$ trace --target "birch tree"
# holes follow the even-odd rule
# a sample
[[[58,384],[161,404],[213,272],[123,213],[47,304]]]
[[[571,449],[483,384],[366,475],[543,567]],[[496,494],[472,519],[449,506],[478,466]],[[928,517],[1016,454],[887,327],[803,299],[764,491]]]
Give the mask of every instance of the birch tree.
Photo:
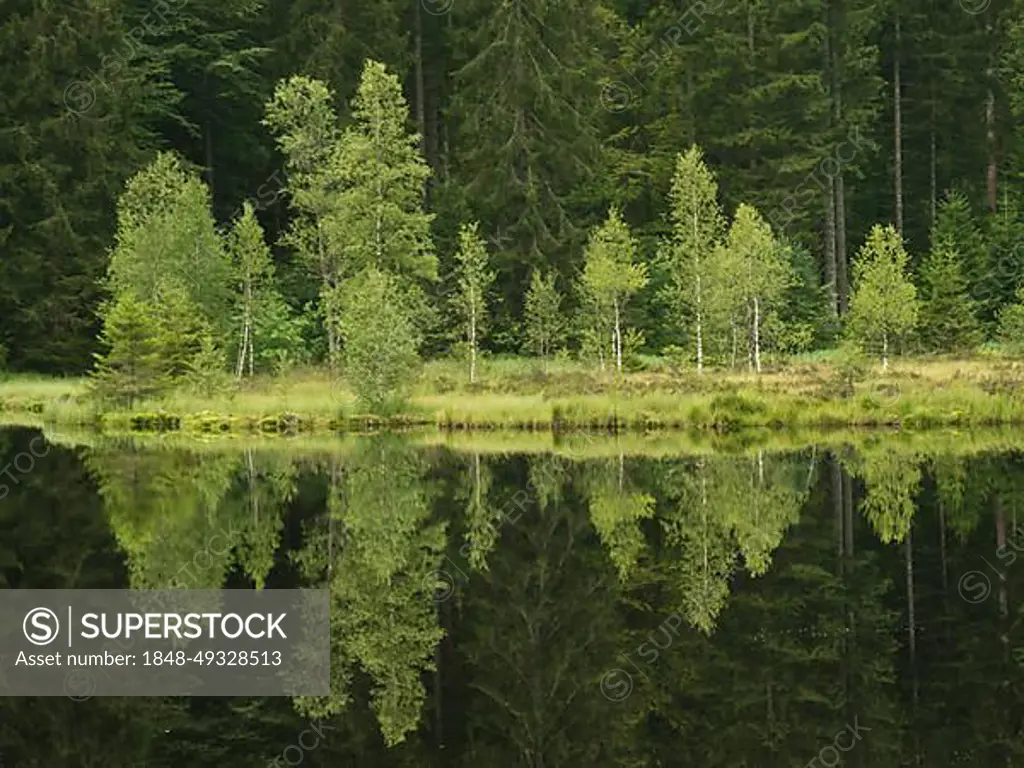
[[[535,269],[531,275],[531,282],[525,298],[525,311],[526,339],[530,352],[546,360],[564,341],[566,330],[566,323],[561,306],[562,299],[555,284],[555,276],[553,272],[544,274]]]
[[[346,273],[342,263],[343,256],[326,223],[339,204],[337,189],[341,182],[338,164],[331,159],[337,155],[340,135],[332,102],[335,97],[325,83],[302,76],[294,76],[277,84],[274,95],[267,105],[264,123],[275,135],[278,147],[286,158],[287,188],[295,215],[284,237],[285,244],[292,248],[319,282],[320,307],[328,343],[328,359],[333,366],[339,353],[338,327],[340,307],[328,300]]]
[[[595,325],[599,330],[611,327],[611,357],[615,362],[616,371],[621,374],[622,368],[622,347],[623,313],[630,298],[648,283],[646,264],[637,262],[637,244],[626,223],[622,220],[618,210],[612,207],[605,222],[591,233],[585,252],[585,263],[582,279],[582,287]]]
[[[331,158],[332,174],[337,176],[340,186],[339,196],[328,217],[327,226],[333,241],[337,242],[352,274],[370,266],[400,278],[437,280],[437,262],[430,235],[432,216],[423,210],[424,186],[430,175],[430,170],[420,152],[419,137],[406,129],[410,114],[399,79],[378,62],[369,59],[365,64],[357,92],[352,102],[353,124],[342,133],[337,152]]]
[[[769,225],[751,205],[741,204],[738,208],[727,238],[726,247],[732,257],[730,261],[741,271],[735,284],[739,287],[748,320],[751,366],[757,373],[761,373],[761,330],[766,312],[778,304],[791,280],[790,270],[785,252],[776,241]]]
[[[662,246],[661,259],[667,270],[668,284],[665,295],[673,319],[680,327],[692,326],[694,333],[697,371],[702,374],[704,363],[704,336],[706,323],[708,283],[707,263],[721,238],[724,224],[717,198],[717,183],[713,174],[706,166],[701,149],[694,144],[685,154],[678,155],[670,193],[669,221],[672,227],[672,233]]]
[[[916,288],[906,274],[908,258],[900,236],[892,226],[875,225],[860,250],[854,268],[854,287],[849,316],[849,331],[864,347],[880,345],[883,369],[887,369],[890,343],[914,330],[918,319],[918,302]]]
[[[247,367],[250,378],[254,373],[256,359],[267,358],[273,348],[292,347],[298,342],[298,333],[287,307],[276,286],[274,264],[262,230],[251,203],[245,202],[241,216],[235,223],[227,238],[227,247],[236,275],[238,294],[236,298],[236,321],[239,333],[237,358],[235,364],[235,377],[241,378]]]
[[[484,243],[479,234],[479,224],[475,223],[461,227],[459,238],[459,249],[455,256],[459,271],[459,285],[458,308],[463,321],[470,355],[470,383],[476,383],[476,366],[479,343],[487,321],[487,306],[485,296],[496,275],[488,269],[488,254]]]

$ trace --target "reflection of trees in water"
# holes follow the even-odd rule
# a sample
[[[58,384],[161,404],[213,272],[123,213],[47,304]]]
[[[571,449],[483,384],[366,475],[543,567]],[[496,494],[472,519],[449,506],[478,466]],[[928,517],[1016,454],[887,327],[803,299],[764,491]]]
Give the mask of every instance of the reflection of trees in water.
[[[663,461],[657,477],[665,500],[658,513],[663,535],[663,549],[659,562],[668,579],[674,584],[683,615],[691,625],[707,633],[711,632],[729,596],[729,582],[734,573],[738,555],[742,555],[747,570],[754,576],[762,575],[768,570],[772,553],[779,544],[786,529],[797,521],[806,496],[807,470],[806,461],[799,457],[790,458],[768,455],[758,452],[756,456],[720,458],[708,457]]]
[[[599,680],[619,651],[628,647],[619,612],[620,584],[600,547],[596,545],[584,498],[590,482],[588,469],[547,456],[507,459],[494,468],[495,500],[527,488],[527,501],[516,522],[503,525],[499,546],[489,555],[488,570],[475,576],[467,586],[454,636],[457,661],[453,666],[464,671],[467,681],[461,701],[449,704],[459,731],[450,739],[461,744],[459,764],[551,766],[556,765],[616,764],[629,757],[642,707],[639,697],[612,705],[600,692]]]
[[[74,452],[56,450],[0,504],[0,567],[8,584],[116,586],[123,577],[117,547],[124,551],[132,585],[165,585],[221,527],[235,532],[230,551],[215,543],[194,586],[220,586],[228,575],[275,585],[290,568],[279,543],[289,515],[305,519],[301,543],[290,559],[307,582],[332,588],[333,697],[291,705],[280,700],[92,701],[0,699],[0,753],[10,765],[251,765],[275,758],[317,714],[336,730],[307,759],[311,765],[582,764],[806,765],[840,730],[856,721],[870,729],[843,764],[1017,764],[1022,747],[1017,718],[1024,692],[1013,651],[1024,645],[1019,599],[1024,581],[1024,543],[1013,536],[1024,520],[1024,468],[1018,454],[925,454],[892,440],[815,454],[768,454],[653,459],[624,456],[578,463],[550,454],[526,458],[420,452],[391,436],[360,440],[302,475],[286,453],[257,450],[200,454],[102,441],[81,454],[101,493],[95,495]],[[452,600],[435,604],[430,595],[446,543],[453,559],[461,544],[470,562]],[[648,662],[636,649],[675,611],[691,624]],[[975,606],[957,596],[957,579],[969,569],[989,573],[993,592]],[[613,667],[630,671],[636,687],[625,701],[608,702],[599,681]],[[528,500],[513,522],[502,515],[503,504],[522,490]],[[415,734],[431,710],[438,720]],[[440,662],[433,686],[427,675]]]
[[[423,457],[393,436],[365,438],[344,461],[331,462],[328,498],[328,524],[306,530],[306,546],[295,556],[306,578],[328,582],[332,601],[332,692],[329,697],[298,700],[300,711],[323,718],[338,713],[347,705],[353,667],[358,666],[372,681],[371,703],[387,745],[397,744],[418,725],[426,695],[421,676],[433,666],[434,648],[444,634],[438,626],[432,592],[445,541],[445,524],[429,521],[433,490],[423,477],[427,466]]]

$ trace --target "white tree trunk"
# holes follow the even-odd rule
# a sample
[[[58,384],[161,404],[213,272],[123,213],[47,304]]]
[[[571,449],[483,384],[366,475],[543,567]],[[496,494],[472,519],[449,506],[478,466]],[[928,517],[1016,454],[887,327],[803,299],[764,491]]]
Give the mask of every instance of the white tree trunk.
[[[622,368],[622,340],[621,333],[620,312],[617,298],[614,303],[615,323],[614,339],[616,360],[616,367],[617,371],[621,376]]]
[[[471,360],[470,371],[470,384],[475,383],[476,377],[476,313],[472,293],[470,295],[471,310],[470,313],[470,356]]]
[[[883,370],[887,370],[888,364],[888,338],[887,331],[883,331],[883,349],[882,358]]]
[[[759,344],[759,326],[760,322],[759,299],[755,296],[753,306],[754,311],[753,324],[753,330],[754,364],[755,370],[757,374],[761,373],[760,351]]]
[[[697,371],[699,375],[703,373],[703,340],[702,333],[703,331],[702,324],[701,281],[699,273],[697,279],[697,297],[696,328]]]

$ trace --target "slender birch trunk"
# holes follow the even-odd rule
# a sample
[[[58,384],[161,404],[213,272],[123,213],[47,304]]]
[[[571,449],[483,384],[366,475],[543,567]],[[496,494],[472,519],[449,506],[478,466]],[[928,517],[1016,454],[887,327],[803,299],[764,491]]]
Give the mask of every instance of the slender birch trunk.
[[[759,299],[755,296],[753,302],[754,317],[753,320],[753,331],[754,367],[757,374],[761,374],[761,367],[759,341],[759,326],[760,322]]]
[[[883,354],[882,358],[883,366],[883,370],[887,370],[888,366],[888,335],[887,331],[883,331]]]
[[[622,368],[622,353],[621,330],[621,323],[618,299],[615,299],[613,304],[614,308],[614,320],[615,324],[614,337],[614,341],[616,360],[616,367],[617,371],[621,376]]]
[[[470,356],[471,360],[470,371],[470,384],[475,383],[476,377],[476,353],[477,349],[476,334],[476,314],[475,297],[473,296],[472,289],[470,289],[470,340]]]

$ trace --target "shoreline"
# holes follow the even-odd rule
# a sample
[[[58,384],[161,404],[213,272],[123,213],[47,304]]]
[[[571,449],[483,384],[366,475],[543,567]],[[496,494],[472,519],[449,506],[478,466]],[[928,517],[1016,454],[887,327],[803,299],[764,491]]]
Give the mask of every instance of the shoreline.
[[[0,382],[0,420],[9,423],[23,422],[118,433],[145,433],[309,435],[382,430],[431,429],[443,432],[547,432],[554,435],[583,430],[613,434],[664,431],[726,434],[749,430],[785,431],[871,429],[993,428],[1024,425],[1024,364],[1012,360],[904,360],[893,364],[888,371],[872,370],[858,382],[842,382],[837,368],[827,363],[795,365],[759,376],[713,371],[699,377],[692,373],[634,372],[617,379],[573,365],[545,374],[521,365],[495,364],[476,386],[458,385],[453,375],[461,370],[452,363],[433,363],[403,406],[388,418],[363,413],[342,381],[323,371],[298,372],[287,378],[248,381],[237,391],[206,397],[179,391],[130,409],[103,409],[90,397],[86,380],[13,377]]]

